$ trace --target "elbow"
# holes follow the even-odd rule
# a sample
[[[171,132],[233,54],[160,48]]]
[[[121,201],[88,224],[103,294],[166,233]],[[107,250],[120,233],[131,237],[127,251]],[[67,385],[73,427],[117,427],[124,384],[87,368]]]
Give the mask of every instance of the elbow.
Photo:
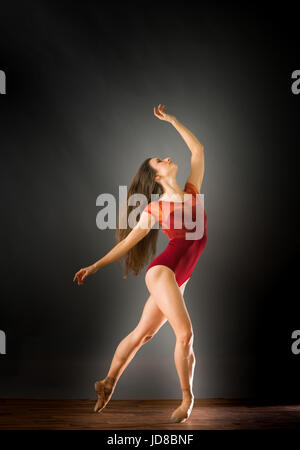
[[[146,229],[139,226],[138,226],[133,230],[132,230],[130,234],[123,240],[124,246],[124,252],[126,253],[132,249],[138,242],[144,238],[146,234],[150,231],[150,229]]]
[[[204,146],[202,144],[198,144],[200,145],[195,146],[192,151],[192,154],[195,155],[202,156],[204,152]]]

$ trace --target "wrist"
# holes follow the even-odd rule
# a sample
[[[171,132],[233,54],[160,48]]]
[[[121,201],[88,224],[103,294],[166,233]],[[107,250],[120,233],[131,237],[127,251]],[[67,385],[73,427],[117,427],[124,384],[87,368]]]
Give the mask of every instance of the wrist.
[[[177,122],[177,120],[175,116],[172,116],[169,122],[174,126]]]
[[[98,263],[95,263],[90,266],[93,273],[97,272],[99,268],[97,264]]]

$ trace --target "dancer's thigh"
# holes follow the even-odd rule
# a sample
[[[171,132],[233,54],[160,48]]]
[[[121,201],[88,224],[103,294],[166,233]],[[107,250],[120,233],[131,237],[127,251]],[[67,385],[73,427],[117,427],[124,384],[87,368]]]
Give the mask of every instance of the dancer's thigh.
[[[152,337],[161,327],[167,320],[166,316],[162,312],[154,298],[153,295],[150,295],[147,300],[144,307],[140,320],[137,326],[134,331],[138,335],[143,339]],[[180,288],[181,293],[183,294],[186,285],[188,281],[188,279]]]
[[[161,327],[167,320],[167,319],[158,306],[153,297],[151,294],[145,304],[140,320],[137,326],[134,331],[136,335],[143,339],[148,337],[149,338],[153,336]]]
[[[182,289],[177,284],[174,272],[169,268],[163,265],[156,265],[149,269],[146,274],[145,281],[149,291],[161,311],[170,323],[177,337],[186,337],[192,335],[192,324],[184,301]],[[184,283],[183,288],[184,289],[186,283]]]

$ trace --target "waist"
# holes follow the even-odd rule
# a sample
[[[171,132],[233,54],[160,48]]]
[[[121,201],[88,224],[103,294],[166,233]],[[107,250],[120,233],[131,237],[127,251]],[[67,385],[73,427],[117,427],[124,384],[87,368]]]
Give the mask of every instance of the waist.
[[[179,241],[181,240],[189,242],[199,241],[205,237],[207,233],[206,228],[204,229],[204,233],[202,229],[202,235],[201,232],[193,231],[186,231],[183,233],[177,233],[171,232],[167,230],[163,230],[164,233],[168,236],[170,241],[178,240]]]
[[[193,244],[202,242],[203,239],[206,239],[206,233],[204,233],[202,237],[197,239],[187,239],[184,237],[175,237],[169,238],[169,244],[183,245],[188,246]]]

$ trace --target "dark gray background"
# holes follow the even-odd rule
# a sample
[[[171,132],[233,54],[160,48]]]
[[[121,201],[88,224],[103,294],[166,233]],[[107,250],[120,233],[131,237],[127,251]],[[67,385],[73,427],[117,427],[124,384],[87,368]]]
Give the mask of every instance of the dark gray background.
[[[190,152],[174,128],[153,116],[153,105],[160,103],[195,133],[205,147],[206,169],[202,190],[207,214],[208,239],[206,248],[185,291],[185,301],[193,323],[196,364],[194,379],[194,397],[251,397],[277,399],[299,399],[300,356],[291,353],[291,332],[300,328],[296,254],[298,240],[297,193],[300,97],[291,93],[291,73],[299,67],[296,11],[259,5],[217,7],[214,3],[170,2],[112,3],[51,1],[11,2],[1,6],[0,68],[7,74],[7,94],[0,97],[1,131],[0,144],[1,152],[2,234],[0,329],[7,333],[7,355],[0,355],[0,397],[69,398],[95,398],[93,382],[106,376],[116,346],[137,324],[149,294],[144,281],[145,269],[140,276],[123,279],[119,262],[106,266],[80,288],[72,282],[75,271],[101,258],[115,245],[114,230],[99,230],[96,226],[96,197],[105,191],[118,197],[119,184],[129,186],[141,162],[149,156],[170,157],[179,165],[178,182],[183,187],[189,173]],[[167,322],[157,335],[141,349],[121,377],[114,394],[114,399],[180,398],[180,387],[174,363],[175,334]],[[166,248],[168,237],[160,233],[158,252]]]

